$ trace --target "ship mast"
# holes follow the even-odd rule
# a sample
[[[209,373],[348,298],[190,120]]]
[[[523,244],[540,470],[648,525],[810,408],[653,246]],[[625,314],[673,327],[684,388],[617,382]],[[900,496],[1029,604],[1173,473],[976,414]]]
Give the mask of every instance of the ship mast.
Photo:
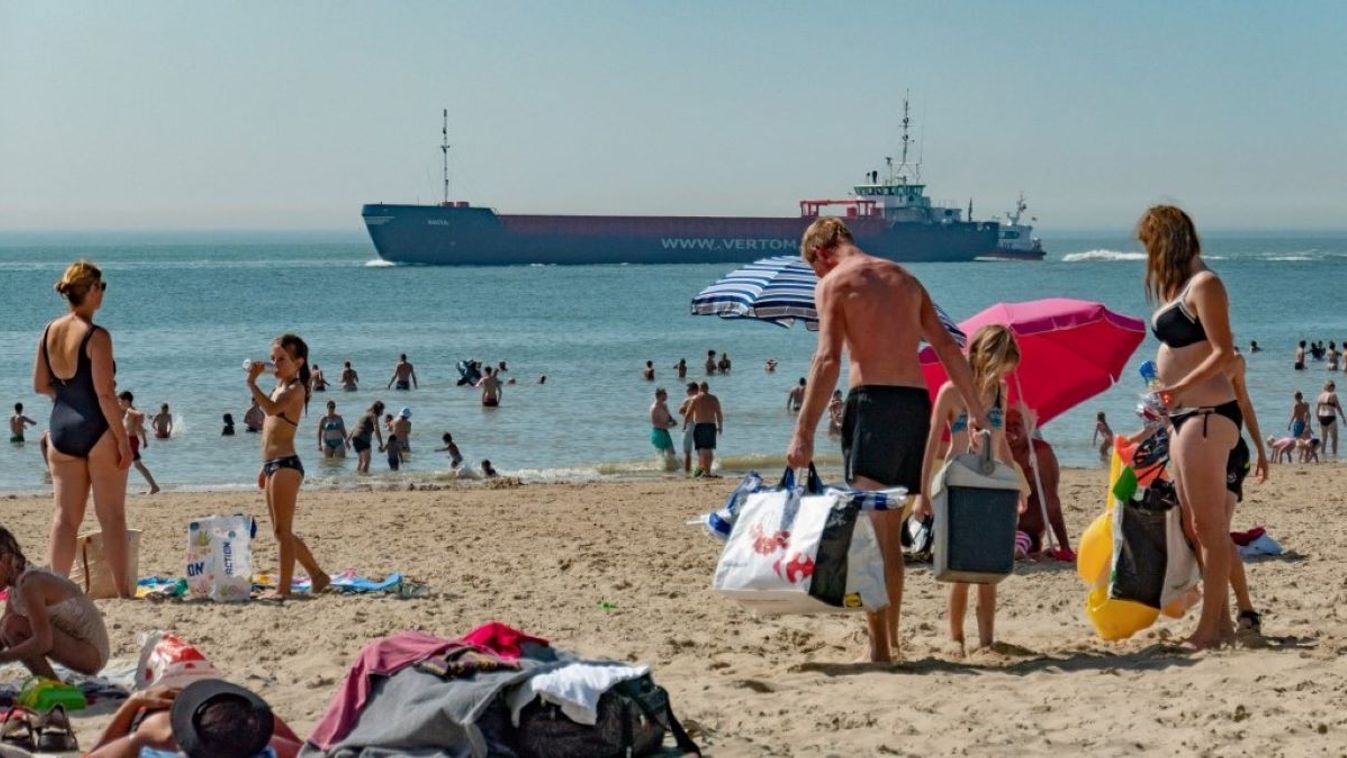
[[[450,146],[447,135],[447,108],[443,110],[442,141],[440,148],[442,152],[443,160],[443,204],[447,206],[449,203],[449,174],[448,161],[447,157]]]
[[[912,182],[920,182],[920,160],[911,164],[908,159],[913,140],[910,134],[910,92],[905,91],[903,102],[903,114],[900,122],[901,128],[901,148],[900,159],[895,172],[892,158],[886,159],[889,169],[889,183],[894,184],[896,179],[908,184],[908,173],[910,168]]]

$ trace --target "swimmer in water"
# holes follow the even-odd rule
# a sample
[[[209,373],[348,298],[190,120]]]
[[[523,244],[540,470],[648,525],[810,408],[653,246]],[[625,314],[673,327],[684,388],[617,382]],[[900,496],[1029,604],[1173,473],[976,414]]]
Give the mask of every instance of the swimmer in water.
[[[311,392],[325,392],[329,384],[326,382],[324,374],[317,364],[314,364],[312,368],[311,387]]]
[[[353,368],[349,360],[344,362],[343,370],[340,376],[340,383],[344,391],[356,391],[358,388],[358,383],[359,379],[358,374]]]
[[[503,395],[501,383],[492,368],[486,367],[484,377],[475,385],[482,390],[481,402],[484,407],[499,407]]]
[[[253,400],[249,408],[245,413],[243,417],[245,428],[248,433],[257,433],[261,432],[265,419],[265,414],[260,406]]]
[[[404,391],[419,387],[419,383],[415,373],[414,366],[408,361],[405,353],[400,355],[399,361],[395,366],[394,373],[387,384],[386,388],[392,388],[396,385],[397,390]]]
[[[10,418],[9,423],[11,435],[9,441],[13,444],[22,444],[25,440],[25,432],[27,427],[32,426],[36,426],[36,421],[24,415],[24,407],[22,403],[16,403],[14,406],[14,415]]]
[[[133,406],[133,394],[128,391],[122,391],[118,396],[119,403],[124,413],[123,423],[130,445],[132,456],[133,465],[143,477],[150,487],[149,495],[157,494],[160,490],[153,476],[143,462],[140,451],[141,447],[149,447],[145,429],[145,417],[143,412]]]
[[[266,595],[267,599],[284,600],[290,597],[295,563],[299,563],[309,576],[313,594],[321,593],[330,583],[330,578],[321,568],[305,543],[293,530],[298,493],[304,478],[304,468],[296,452],[294,440],[300,417],[306,408],[311,389],[307,345],[298,335],[284,334],[272,342],[270,355],[271,369],[278,383],[269,395],[258,387],[257,380],[268,367],[260,361],[253,364],[247,375],[247,386],[255,402],[262,408],[265,415],[261,444],[262,465],[257,476],[257,484],[266,494],[267,505],[279,551],[277,588]]]
[[[482,459],[481,465],[482,475],[486,478],[495,478],[499,476],[498,472],[494,468],[490,460],[486,459]]]
[[[673,367],[676,373],[677,378],[684,379],[687,373],[687,363],[686,359],[680,358],[678,362]]]
[[[410,408],[403,407],[393,422],[390,433],[397,435],[400,444],[399,451],[403,461],[407,460],[407,455],[411,452],[410,439],[412,428]]]
[[[653,361],[647,360],[644,368],[642,372],[643,379],[646,381],[655,381],[655,370],[653,366]]]
[[[221,434],[223,436],[235,436],[235,421],[231,413],[225,413],[222,417],[223,426]]]
[[[160,412],[154,416],[151,423],[155,431],[155,437],[158,439],[169,439],[172,434],[174,426],[173,421],[168,404],[162,404]]]
[[[765,365],[765,371],[768,373],[774,373],[779,364],[776,358],[767,358]]]
[[[326,458],[344,458],[350,445],[343,417],[336,412],[336,402],[329,400],[326,404],[326,414],[318,423],[317,443],[319,452]]]

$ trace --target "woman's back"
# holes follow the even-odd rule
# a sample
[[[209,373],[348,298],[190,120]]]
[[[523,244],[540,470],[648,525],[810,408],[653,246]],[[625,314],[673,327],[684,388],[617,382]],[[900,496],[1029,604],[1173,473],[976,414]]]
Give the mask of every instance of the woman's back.
[[[49,423],[51,444],[60,452],[77,457],[86,457],[109,427],[99,402],[94,382],[90,342],[100,328],[73,315],[51,321],[43,335],[42,349],[54,395],[54,402]]]

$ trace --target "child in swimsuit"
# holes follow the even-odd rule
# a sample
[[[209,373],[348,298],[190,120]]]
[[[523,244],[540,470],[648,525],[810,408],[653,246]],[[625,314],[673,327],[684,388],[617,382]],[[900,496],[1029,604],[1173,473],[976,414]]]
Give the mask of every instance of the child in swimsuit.
[[[997,458],[1009,466],[1015,467],[1014,459],[1005,435],[1004,420],[1005,377],[1019,365],[1020,353],[1013,334],[1004,326],[990,325],[978,330],[969,343],[968,358],[974,381],[987,414],[991,435],[990,443]],[[932,514],[926,486],[931,480],[937,458],[944,459],[977,447],[981,439],[970,427],[967,409],[959,392],[952,382],[947,381],[938,392],[933,410],[922,467],[923,494],[918,496],[913,514],[920,519]],[[976,616],[980,646],[986,648],[994,645],[994,623],[996,600],[996,584],[979,584]],[[948,601],[949,630],[952,640],[964,651],[964,621],[968,604],[969,584],[958,582],[951,584]],[[940,455],[946,429],[949,435],[947,455]]]
[[[262,432],[262,465],[256,483],[265,491],[268,509],[279,550],[278,588],[269,595],[271,599],[284,600],[290,596],[295,561],[299,562],[309,576],[314,594],[322,591],[330,584],[330,578],[320,567],[304,542],[292,530],[298,492],[303,481],[304,469],[295,449],[294,440],[299,418],[307,406],[310,390],[307,344],[295,334],[284,334],[272,343],[270,359],[277,386],[269,395],[257,387],[257,379],[268,367],[263,361],[254,362],[247,373],[247,385],[255,402],[265,414]]]
[[[109,640],[102,616],[91,600],[71,581],[44,568],[30,567],[15,538],[7,529],[0,527],[0,584],[9,590],[7,606],[0,625],[0,664],[21,662],[36,676],[57,679],[50,662],[58,663],[83,674],[95,675],[106,665],[110,652]]]
[[[390,433],[385,444],[380,450],[387,453],[387,459],[390,470],[396,471],[400,468],[402,445],[401,441],[396,433]]]
[[[435,452],[447,452],[450,456],[450,469],[457,469],[462,464],[463,458],[450,433],[446,432],[442,436],[443,447],[435,450]]]
[[[37,422],[23,414],[23,403],[16,403],[14,406],[14,414],[10,420],[10,427],[11,435],[9,441],[14,444],[22,444],[25,440],[25,431],[28,426],[35,426]]]
[[[156,414],[152,420],[152,425],[155,431],[155,435],[157,439],[170,439],[173,429],[173,423],[168,404],[162,404],[160,413]]]

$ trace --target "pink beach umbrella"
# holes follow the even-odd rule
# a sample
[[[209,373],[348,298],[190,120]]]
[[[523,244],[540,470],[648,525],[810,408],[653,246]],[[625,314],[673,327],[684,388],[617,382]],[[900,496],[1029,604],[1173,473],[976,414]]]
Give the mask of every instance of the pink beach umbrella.
[[[1144,321],[1117,313],[1096,302],[1062,298],[1050,298],[1033,301],[995,305],[958,324],[971,340],[978,329],[990,324],[1006,325],[1014,333],[1021,353],[1020,365],[1009,383],[1009,404],[1020,403],[1034,412],[1034,418],[1025,418],[1026,432],[1032,436],[1036,427],[1110,388],[1119,378],[1127,362],[1146,334]],[[933,397],[948,377],[930,347],[921,352],[922,371]],[[1044,491],[1033,445],[1028,446],[1032,472],[1039,492]],[[1039,499],[1044,524],[1050,524],[1045,497]],[[1055,542],[1051,529],[1046,530],[1050,546]]]
[[[1025,302],[996,304],[958,324],[971,340],[977,329],[990,324],[1006,325],[1014,333],[1021,353],[1021,364],[1010,384],[1010,403],[1020,402],[1033,410],[1039,426],[1110,388],[1119,378],[1128,360],[1145,337],[1145,324],[1142,320],[1113,312],[1100,303],[1066,298],[1050,298]],[[930,347],[921,352],[922,371],[933,395],[948,377]]]

